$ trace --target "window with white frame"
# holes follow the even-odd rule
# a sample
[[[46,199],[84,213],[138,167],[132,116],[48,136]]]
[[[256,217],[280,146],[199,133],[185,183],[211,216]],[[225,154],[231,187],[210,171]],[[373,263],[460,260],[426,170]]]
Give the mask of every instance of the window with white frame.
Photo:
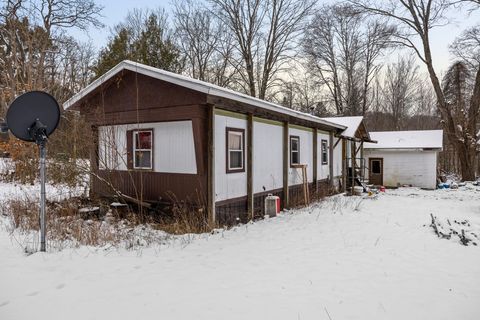
[[[226,160],[227,173],[245,172],[244,159],[245,140],[244,142],[245,131],[244,129],[230,128],[226,128],[226,147],[227,149]]]
[[[300,164],[300,137],[296,136],[290,136],[290,165],[296,165]]]
[[[133,165],[134,169],[153,169],[153,130],[140,130],[133,132],[133,155],[134,153],[133,161]]]
[[[322,164],[324,165],[328,164],[328,147],[327,140],[321,140],[321,154]]]

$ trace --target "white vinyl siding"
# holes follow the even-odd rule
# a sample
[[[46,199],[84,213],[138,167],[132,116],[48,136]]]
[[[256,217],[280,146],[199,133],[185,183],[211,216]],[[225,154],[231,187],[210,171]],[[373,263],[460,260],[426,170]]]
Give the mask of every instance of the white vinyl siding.
[[[238,172],[226,173],[228,172],[227,161],[227,136],[226,132],[227,128],[232,128],[241,129],[246,131],[247,123],[246,119],[241,119],[217,114],[215,117],[215,197],[216,195],[215,201],[220,201],[245,196],[247,193],[247,176],[245,170]],[[245,131],[244,137],[245,141],[245,148],[247,148],[247,135]],[[247,165],[247,160],[245,156],[245,160],[243,165],[245,169]]]
[[[381,150],[365,149],[365,155],[366,163],[369,164],[369,158],[383,158],[383,184],[386,186],[395,187],[399,185],[410,185],[423,188],[432,189],[436,188],[437,151],[403,150],[405,151],[380,149]],[[365,173],[368,175],[368,171]]]
[[[153,129],[152,163],[154,172],[168,173],[197,174],[197,166],[192,121],[173,121],[169,122],[148,123],[108,126],[99,126],[99,168],[104,169],[127,170],[127,131],[132,130],[142,130]],[[109,140],[104,137],[115,137],[115,143],[107,143]],[[106,153],[110,157],[105,157]]]

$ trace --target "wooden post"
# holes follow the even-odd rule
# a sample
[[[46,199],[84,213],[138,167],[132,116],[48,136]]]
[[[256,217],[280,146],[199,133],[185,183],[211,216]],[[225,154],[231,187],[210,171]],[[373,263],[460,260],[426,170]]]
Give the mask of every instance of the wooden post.
[[[351,143],[351,176],[352,174],[351,181],[351,195],[354,195],[355,178],[356,160],[356,143],[357,142],[353,141]]]
[[[356,153],[358,155],[360,152],[359,159],[359,168],[360,176],[363,183],[363,181],[365,177],[364,170],[365,166],[364,161],[363,146],[364,142],[363,140],[361,141]]]
[[[207,162],[208,166],[207,171],[207,209],[209,221],[212,227],[215,226],[216,221],[215,206],[215,106],[210,104],[208,112],[208,151]]]
[[[289,189],[288,182],[289,160],[289,125],[288,121],[284,122],[283,137],[283,193],[284,197],[283,202],[283,207],[285,208],[289,208]]]
[[[334,162],[334,145],[333,140],[334,142],[333,132],[330,132],[329,137],[329,178],[330,176],[329,183],[332,188],[334,185],[333,160]]]
[[[254,216],[254,200],[253,177],[253,133],[253,114],[249,112],[247,122],[247,151],[246,149],[247,155],[247,199],[248,203],[247,205],[248,213],[249,217],[253,220]]]
[[[96,187],[95,179],[96,179],[95,175],[99,174],[99,135],[98,126],[91,126],[93,141],[92,149],[90,151],[90,166],[92,174],[90,174],[89,183],[89,198],[92,199],[96,198],[95,192],[98,191]]]
[[[317,193],[318,191],[318,129],[314,127],[313,132],[313,162],[312,175],[314,186],[314,192]]]
[[[346,191],[347,171],[346,146],[346,140],[344,139],[342,139],[342,191],[344,192]]]

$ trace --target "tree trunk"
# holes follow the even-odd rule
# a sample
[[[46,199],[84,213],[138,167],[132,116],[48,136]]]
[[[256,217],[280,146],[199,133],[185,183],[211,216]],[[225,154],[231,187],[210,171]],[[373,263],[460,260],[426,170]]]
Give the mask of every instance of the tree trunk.
[[[456,145],[458,156],[460,159],[460,169],[462,177],[462,180],[467,181],[471,181],[475,180],[475,156],[476,151],[474,145],[473,147],[468,144],[459,141]]]

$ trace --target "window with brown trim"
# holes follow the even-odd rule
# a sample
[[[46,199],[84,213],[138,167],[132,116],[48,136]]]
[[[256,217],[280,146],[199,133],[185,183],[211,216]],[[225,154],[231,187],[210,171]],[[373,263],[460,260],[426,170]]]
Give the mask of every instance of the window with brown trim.
[[[321,154],[322,164],[324,165],[328,164],[328,147],[327,140],[323,140],[322,138],[321,143]]]
[[[153,169],[153,130],[138,130],[133,132],[133,168],[136,169],[147,169],[145,170]]]
[[[245,129],[231,128],[226,127],[226,173],[245,172]]]
[[[300,137],[298,136],[290,136],[290,164],[291,166],[300,164]]]

